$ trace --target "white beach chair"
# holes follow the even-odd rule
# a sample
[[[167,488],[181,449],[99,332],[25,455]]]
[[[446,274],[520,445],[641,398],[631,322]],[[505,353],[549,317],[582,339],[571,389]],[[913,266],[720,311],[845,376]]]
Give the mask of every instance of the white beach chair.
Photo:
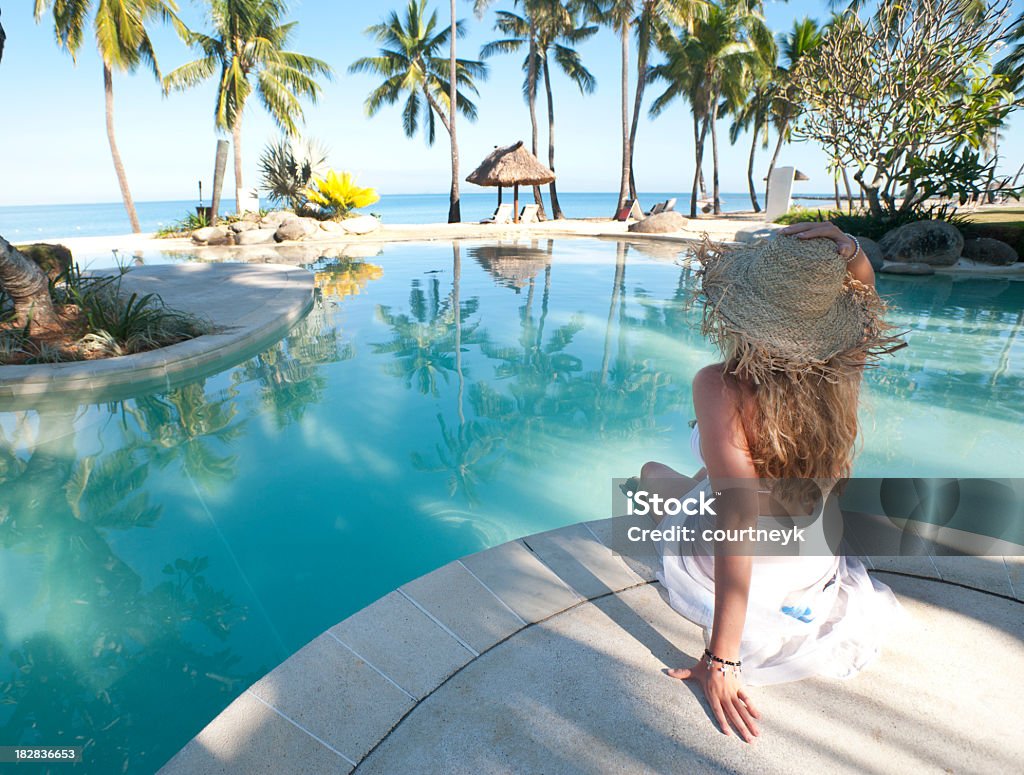
[[[520,216],[519,222],[522,224],[539,223],[538,212],[539,214],[539,206],[536,204],[528,204],[523,206]]]
[[[514,212],[512,204],[500,204],[492,217],[480,222],[491,224],[507,224],[511,222]]]
[[[673,211],[675,206],[677,202],[677,198],[669,198],[666,202],[662,212],[668,212]]]

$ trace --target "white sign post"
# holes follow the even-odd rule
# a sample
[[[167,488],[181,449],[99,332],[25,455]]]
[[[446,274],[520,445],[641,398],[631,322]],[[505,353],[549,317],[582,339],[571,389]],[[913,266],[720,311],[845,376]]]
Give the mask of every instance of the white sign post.
[[[765,220],[771,222],[788,212],[790,208],[792,191],[795,174],[795,167],[775,167],[770,175],[768,197],[765,210]]]
[[[237,207],[239,214],[243,214],[247,212],[258,213],[260,208],[258,189],[250,189],[240,188],[236,189]]]

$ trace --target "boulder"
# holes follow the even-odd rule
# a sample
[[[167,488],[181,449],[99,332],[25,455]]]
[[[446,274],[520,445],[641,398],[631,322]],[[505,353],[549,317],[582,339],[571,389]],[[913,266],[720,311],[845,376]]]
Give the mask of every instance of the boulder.
[[[641,220],[629,225],[628,231],[636,233],[670,233],[680,231],[686,228],[688,221],[684,216],[675,211],[669,211],[646,217]]]
[[[17,246],[18,251],[39,266],[51,281],[57,279],[71,267],[73,261],[71,252],[68,248],[60,244],[38,243]]]
[[[319,230],[319,225],[317,221],[309,218],[293,217],[293,218],[285,220],[277,227],[275,237],[278,242],[299,240],[316,234]]]
[[[1016,251],[1011,245],[996,239],[985,237],[974,237],[965,240],[962,254],[963,258],[980,263],[1002,266],[1013,264],[1021,259]]]
[[[271,211],[262,216],[260,221],[263,225],[268,226],[273,225],[275,227],[281,223],[287,218],[292,218],[296,217],[294,213],[289,211]]]
[[[346,231],[342,223],[337,221],[327,220],[319,223],[319,228],[324,232],[332,234],[344,234]]]
[[[882,264],[878,271],[885,274],[912,275],[931,275],[935,273],[934,265],[923,263],[891,262],[887,261]]]
[[[194,242],[201,245],[221,245],[228,244],[229,240],[228,236],[229,232],[228,228],[223,226],[212,226],[201,228],[193,231],[191,237]]]
[[[380,228],[380,223],[378,219],[372,216],[358,216],[338,222],[345,233],[359,235],[373,232]]]
[[[273,228],[258,228],[244,231],[236,235],[236,245],[247,245],[264,244],[274,242],[277,229]]]
[[[959,230],[954,226],[946,222],[933,220],[924,220],[903,225],[885,234],[879,242],[885,261],[900,263],[921,263],[936,266],[950,266],[956,263],[963,250],[964,240]]]
[[[871,266],[875,271],[879,271],[884,263],[884,254],[879,244],[870,238],[858,236],[857,238],[863,251],[867,257]]]
[[[241,220],[230,224],[229,229],[237,234],[246,231],[258,228],[258,224],[253,221],[245,220]]]

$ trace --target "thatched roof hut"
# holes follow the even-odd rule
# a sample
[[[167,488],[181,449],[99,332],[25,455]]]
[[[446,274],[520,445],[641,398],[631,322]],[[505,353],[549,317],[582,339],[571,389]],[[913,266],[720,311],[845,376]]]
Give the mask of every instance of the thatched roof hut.
[[[524,145],[523,140],[512,145],[494,149],[466,179],[470,183],[482,186],[499,186],[499,205],[501,196],[501,187],[511,185],[514,189],[514,206],[516,223],[519,217],[518,189],[519,185],[542,185],[550,183],[555,180],[555,173],[539,161]]]
[[[466,179],[470,183],[482,186],[542,185],[555,181],[555,174],[526,149],[523,142],[519,141],[513,145],[495,149]]]

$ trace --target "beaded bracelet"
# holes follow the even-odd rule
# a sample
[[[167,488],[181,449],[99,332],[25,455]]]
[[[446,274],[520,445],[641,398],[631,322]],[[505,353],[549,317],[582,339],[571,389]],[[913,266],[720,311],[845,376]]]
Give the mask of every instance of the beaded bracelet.
[[[851,257],[847,259],[847,263],[853,260],[857,257],[861,251],[861,246],[859,242],[858,238],[848,233],[844,234],[853,241],[855,245],[855,252]]]
[[[731,670],[733,677],[739,677],[741,670],[741,660],[732,661],[726,660],[711,653],[706,647],[703,655],[706,661],[706,666],[709,670],[713,669],[725,674],[728,666]],[[717,668],[714,663],[718,663]]]

